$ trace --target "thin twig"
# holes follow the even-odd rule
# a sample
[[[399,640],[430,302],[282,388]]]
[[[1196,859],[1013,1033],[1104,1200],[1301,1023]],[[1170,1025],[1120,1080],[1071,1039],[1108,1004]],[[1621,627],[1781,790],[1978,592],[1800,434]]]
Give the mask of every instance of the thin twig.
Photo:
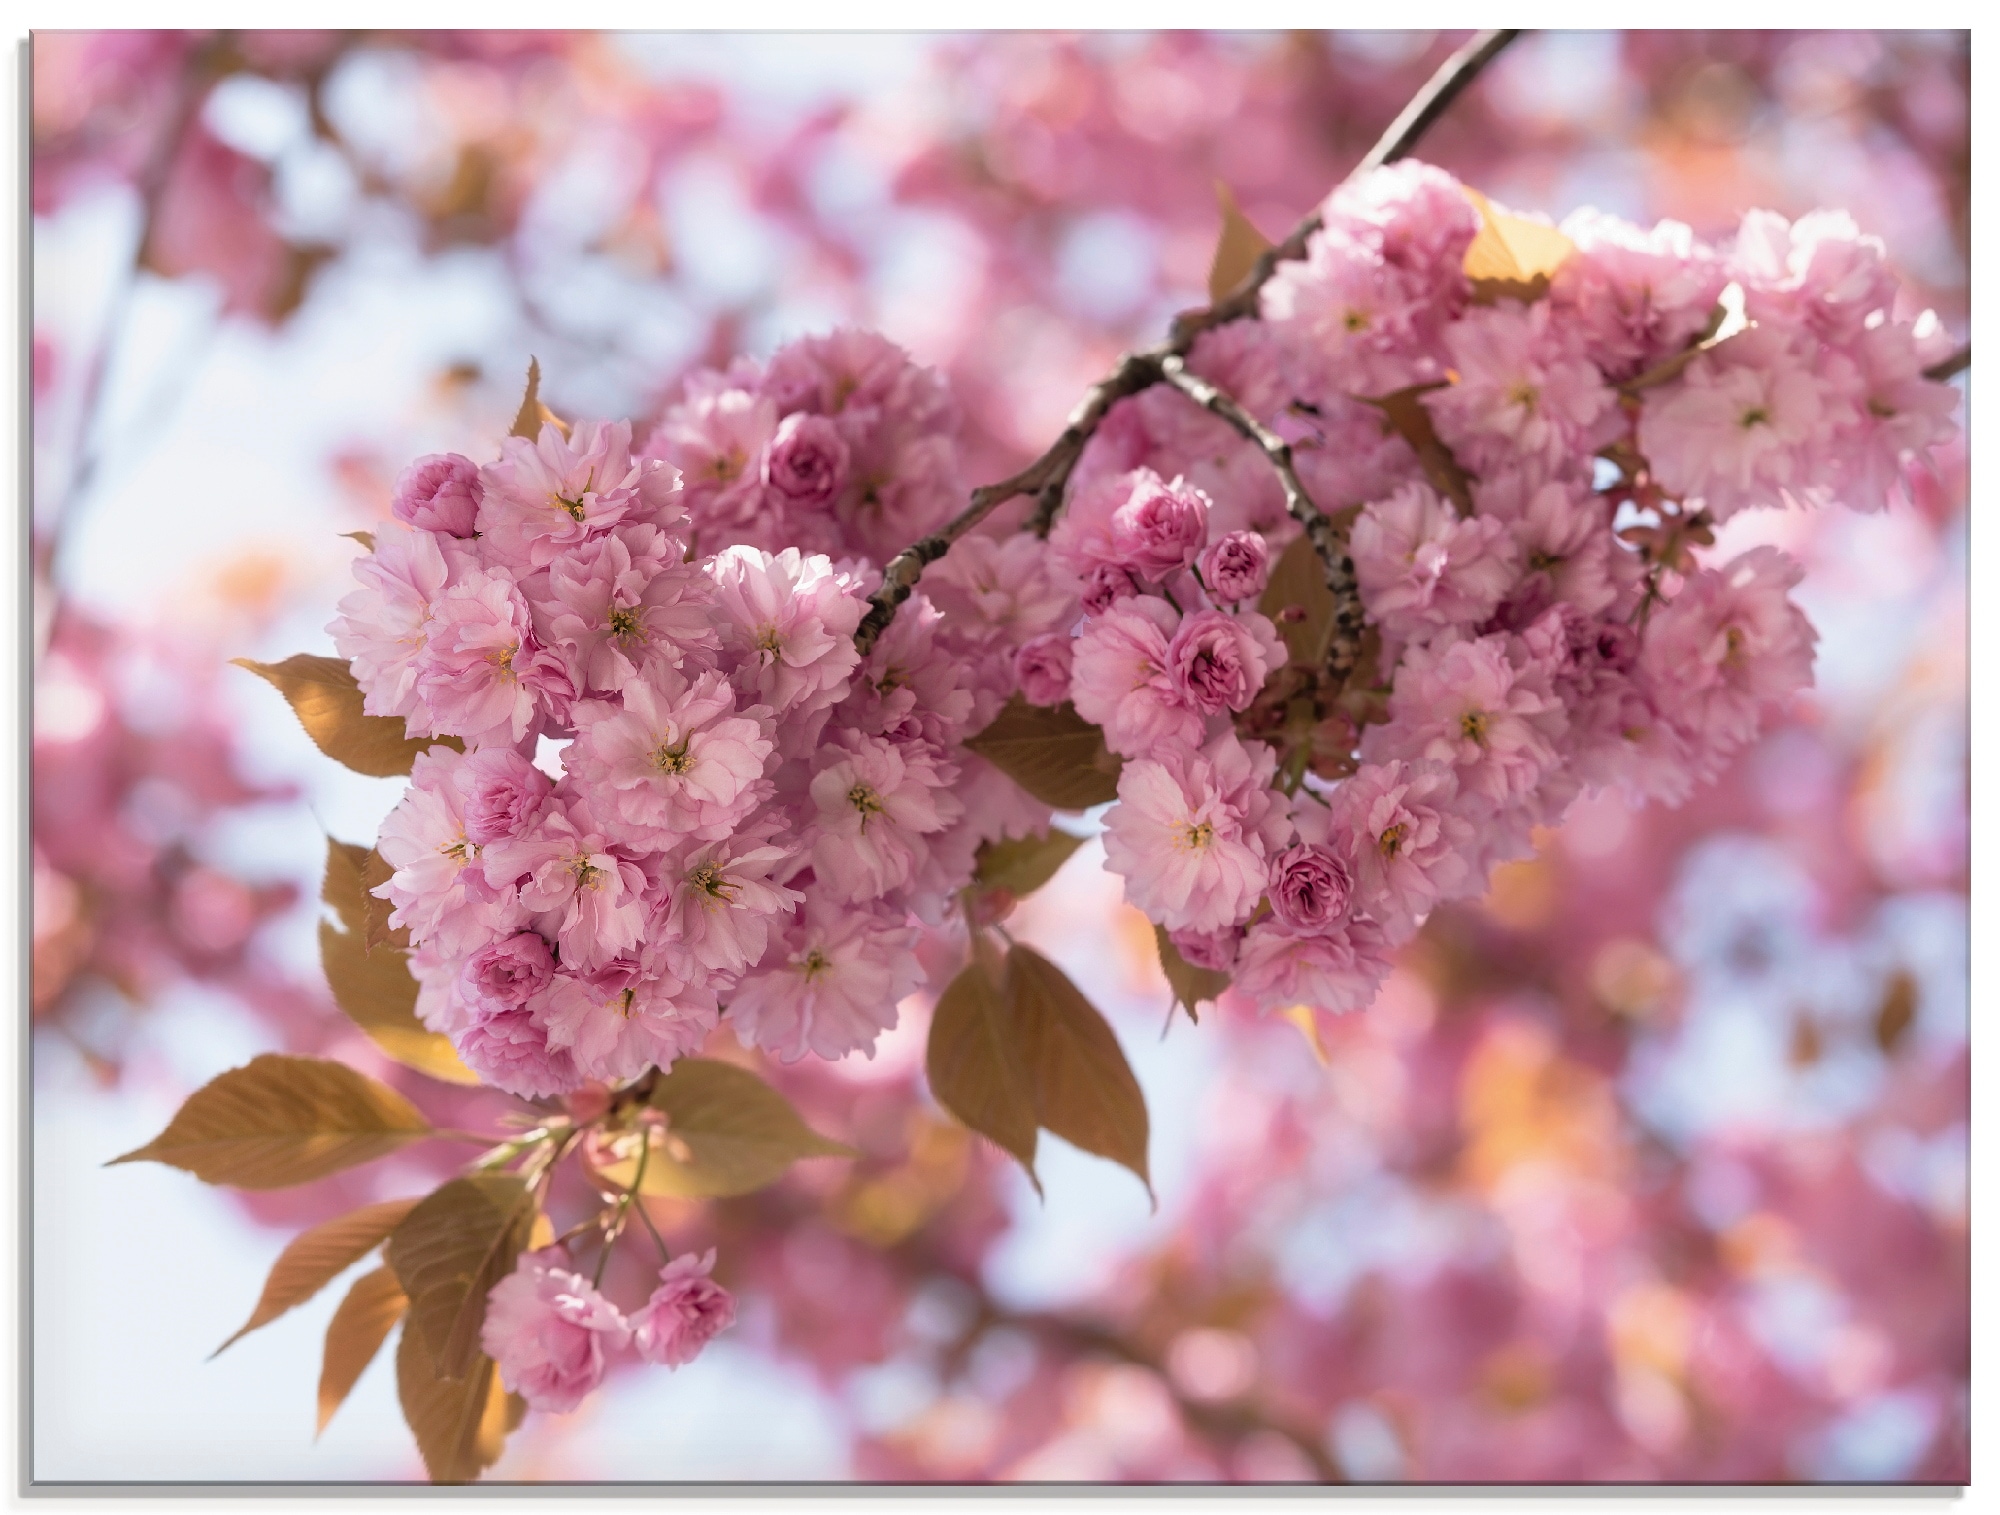
[[[1183,358],[1173,354],[1160,360],[1162,381],[1228,424],[1262,451],[1280,480],[1289,513],[1306,532],[1322,562],[1335,609],[1326,667],[1336,680],[1343,682],[1358,660],[1364,618],[1354,566],[1344,535],[1311,499],[1297,473],[1290,445],[1262,424],[1234,398],[1186,368]]]
[[[1065,485],[1088,440],[1114,404],[1163,380],[1163,360],[1185,357],[1203,331],[1257,314],[1262,288],[1280,263],[1304,258],[1310,238],[1323,223],[1316,209],[1282,242],[1262,253],[1243,282],[1220,301],[1175,318],[1167,342],[1123,356],[1112,372],[1086,392],[1059,437],[1040,457],[1009,479],[973,490],[971,505],[955,519],[893,558],[856,634],[856,645],[865,657],[914,588],[923,571],[1001,503],[1027,494],[1038,501],[1027,525],[1045,537],[1060,506]],[[1344,182],[1407,156],[1447,107],[1520,32],[1511,28],[1481,32],[1444,62]]]
[[[1946,382],[1968,368],[1971,362],[1971,347],[1969,342],[1947,358],[1923,370],[1924,378],[1939,382]]]

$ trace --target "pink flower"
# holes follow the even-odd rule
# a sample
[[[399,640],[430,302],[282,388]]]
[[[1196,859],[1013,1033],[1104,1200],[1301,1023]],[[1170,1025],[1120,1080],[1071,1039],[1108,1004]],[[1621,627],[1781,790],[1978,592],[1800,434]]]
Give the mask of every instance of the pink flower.
[[[1393,965],[1383,930],[1367,918],[1350,917],[1327,930],[1301,931],[1272,917],[1250,926],[1236,961],[1231,987],[1224,993],[1225,1002],[1247,1001],[1261,1013],[1301,1005],[1311,1010],[1338,1014],[1368,1006]]]
[[[668,1067],[678,1058],[698,1050],[718,1022],[717,998],[708,984],[649,972],[626,957],[586,972],[559,972],[550,985],[539,1017],[546,1026],[550,1045],[567,1051],[583,1077],[613,1083],[637,1077],[651,1067]]]
[[[1873,313],[1891,308],[1896,280],[1887,265],[1885,245],[1879,238],[1862,234],[1851,216],[1843,211],[1815,210],[1794,223],[1769,210],[1752,210],[1745,215],[1728,261],[1730,271],[1744,286],[1746,315],[1761,326],[1804,327],[1822,340],[1842,342],[1857,336]]]
[[[1467,855],[1476,842],[1474,826],[1458,812],[1456,787],[1451,770],[1441,763],[1408,764],[1396,761],[1366,764],[1333,792],[1331,832],[1353,864],[1352,906],[1381,923],[1393,943],[1409,937],[1435,902],[1457,890],[1469,875]]]
[[[810,892],[800,917],[767,952],[762,963],[742,980],[731,998],[727,1014],[744,1045],[755,1045],[789,1063],[808,1053],[833,1060],[859,1049],[872,1059],[876,1036],[897,1024],[897,1004],[923,980],[923,970],[913,951],[920,932],[901,912],[870,905],[844,906]]]
[[[1191,747],[1201,740],[1204,725],[1200,712],[1191,707],[1173,679],[1169,645],[1181,617],[1162,600],[1151,596],[1136,596],[1119,602],[1087,623],[1075,644],[1070,696],[1082,718],[1102,727],[1108,748],[1126,757],[1142,756],[1175,744]]]
[[[374,551],[356,561],[353,569],[360,586],[338,601],[339,615],[327,628],[340,655],[347,660],[364,694],[363,712],[372,715],[414,718],[413,732],[431,731],[417,692],[418,664],[434,602],[447,590],[456,568],[461,574],[476,571],[469,558],[456,550],[447,558],[442,539],[428,531],[385,523],[376,533]]]
[[[1825,363],[1809,348],[1790,346],[1781,331],[1754,327],[1716,346],[1690,364],[1678,382],[1651,394],[1639,421],[1638,438],[1660,484],[1670,493],[1700,503],[1719,521],[1747,506],[1774,505],[1796,498],[1815,501],[1823,491],[1812,488],[1811,450],[1824,431],[1851,409],[1828,380],[1856,377],[1844,359]]]
[[[1087,616],[1097,616],[1119,601],[1140,594],[1143,587],[1128,569],[1110,564],[1102,563],[1092,566],[1082,581],[1081,608]]]
[[[1049,633],[1031,639],[1018,649],[1015,656],[1015,674],[1022,696],[1031,704],[1045,707],[1059,705],[1069,697],[1073,663],[1073,639],[1065,633]]]
[[[521,1009],[549,985],[556,966],[545,939],[533,931],[522,931],[483,946],[468,957],[459,974],[459,995],[476,1013],[486,1015]]]
[[[1130,494],[1111,514],[1109,532],[1115,562],[1149,582],[1162,583],[1192,565],[1206,541],[1209,501],[1206,495],[1179,476],[1167,484],[1149,469],[1139,469],[1131,479]]]
[[[639,1312],[633,1317],[634,1343],[641,1358],[673,1369],[692,1361],[711,1339],[734,1323],[736,1311],[732,1295],[709,1277],[716,1255],[713,1248],[700,1257],[687,1252],[667,1263],[659,1272],[660,1283]]]
[[[718,377],[670,411],[648,441],[647,453],[664,459],[680,472],[687,508],[700,526],[727,531],[751,521],[762,498],[762,479],[756,464],[777,426],[776,410],[770,399],[741,388],[729,387]]]
[[[958,773],[928,742],[898,743],[849,732],[820,752],[809,792],[818,813],[811,829],[815,876],[830,898],[853,903],[875,898],[907,882],[925,852],[924,836],[943,830],[962,813],[961,803],[949,788]]]
[[[472,950],[515,926],[519,913],[511,890],[492,888],[481,865],[480,848],[467,837],[454,771],[466,760],[448,748],[434,747],[415,757],[409,788],[381,825],[377,848],[393,875],[374,892],[394,904],[389,924],[408,928],[414,940],[431,944],[452,957]]]
[[[480,846],[522,836],[534,822],[553,789],[553,780],[512,748],[494,747],[475,750],[456,766],[452,781],[461,801],[466,838]]]
[[[840,715],[842,724],[900,741],[923,739],[943,748],[955,745],[974,714],[976,673],[968,668],[939,611],[922,593],[913,594],[875,643],[851,685]]]
[[[1506,299],[1490,307],[1471,309],[1443,335],[1458,381],[1424,398],[1440,436],[1460,463],[1477,472],[1522,461],[1537,461],[1550,467],[1577,453],[1593,451],[1616,435],[1621,423],[1616,398],[1593,364],[1579,355],[1544,301],[1528,306]]]
[[[761,798],[765,763],[773,748],[762,723],[754,714],[737,714],[734,693],[719,672],[706,672],[691,683],[670,672],[658,684],[639,680],[625,687],[622,707],[601,701],[580,702],[573,713],[577,734],[566,763],[606,818],[649,846],[664,846],[684,838],[719,840],[746,818]]]
[[[478,468],[471,460],[455,454],[421,456],[402,471],[395,483],[391,506],[394,517],[415,527],[459,538],[471,538],[475,533],[476,513],[484,491]]]
[[[1707,326],[1728,276],[1711,250],[1699,243],[1688,226],[1667,219],[1646,230],[1588,207],[1574,212],[1561,228],[1578,246],[1553,277],[1548,299],[1564,325],[1580,335],[1579,345],[1611,381],[1627,380],[1682,349]]]
[[[1503,523],[1477,516],[1461,520],[1451,506],[1424,483],[1410,482],[1386,498],[1365,506],[1352,527],[1350,547],[1365,606],[1387,635],[1400,640],[1419,639],[1450,627],[1475,625],[1489,618],[1516,578],[1519,559]]]
[[[555,938],[564,968],[585,973],[638,946],[648,915],[645,875],[636,862],[615,852],[584,806],[551,804],[533,830],[524,837],[488,847],[484,861],[488,879],[520,879],[519,902],[545,936]]]
[[[631,1330],[621,1313],[581,1276],[557,1266],[568,1259],[559,1247],[521,1254],[515,1270],[490,1290],[481,1336],[482,1347],[498,1367],[503,1383],[537,1409],[562,1413],[575,1409],[601,1380],[608,1360],[630,1344]]]
[[[1390,757],[1433,760],[1454,765],[1460,790],[1498,805],[1527,796],[1559,760],[1551,739],[1563,730],[1563,713],[1552,694],[1509,662],[1505,637],[1497,634],[1470,641],[1435,642],[1406,652],[1389,702],[1390,724],[1367,729],[1362,752],[1371,762]]]
[[[1848,350],[1858,366],[1862,400],[1851,425],[1839,436],[1833,460],[1839,473],[1841,502],[1862,512],[1880,509],[1891,499],[1905,495],[1903,481],[1906,464],[1952,436],[1957,431],[1950,418],[1960,400],[1956,388],[1924,377],[1923,368],[1949,355],[1951,341],[1928,311],[1915,324],[1887,321],[1861,332]]]
[[[1233,615],[1212,609],[1193,612],[1181,621],[1167,649],[1167,666],[1177,695],[1188,706],[1206,715],[1245,710],[1256,698],[1271,670],[1285,663],[1288,652],[1269,619],[1254,611]]]
[[[787,919],[803,896],[773,879],[793,858],[791,851],[760,838],[754,830],[699,847],[669,869],[661,949],[673,974],[690,980],[711,973],[739,974],[764,956],[770,930]]]
[[[794,413],[780,422],[764,456],[763,481],[771,493],[788,505],[802,509],[829,505],[839,494],[847,478],[850,456],[849,447],[832,421],[821,415]]]
[[[1512,625],[1537,614],[1558,600],[1590,616],[1606,612],[1641,581],[1642,566],[1636,554],[1621,549],[1607,528],[1608,508],[1603,500],[1578,484],[1558,479],[1540,479],[1530,471],[1500,472],[1479,483],[1474,491],[1480,515],[1504,522],[1514,544],[1522,577],[1509,588],[1506,613]]]
[[[1291,830],[1281,797],[1270,787],[1276,756],[1261,742],[1247,747],[1227,731],[1199,751],[1125,763],[1120,775],[1117,804],[1104,816],[1107,865],[1125,879],[1125,898],[1170,931],[1216,931],[1246,919],[1264,893],[1270,857]]]
[[[562,706],[569,687],[558,666],[541,651],[533,636],[527,607],[504,573],[481,573],[469,577],[436,600],[424,631],[426,642],[415,661],[417,695],[430,730],[462,737],[469,746],[517,744],[539,725],[542,698],[553,694],[556,706]]]
[[[1761,546],[1744,553],[1721,570],[1698,570],[1667,605],[1656,610],[1647,626],[1639,656],[1641,674],[1657,708],[1698,747],[1719,756],[1754,739],[1764,711],[1811,684],[1815,631],[1787,594],[1803,577],[1798,564],[1773,547]]]
[[[1183,960],[1195,967],[1225,973],[1233,970],[1244,933],[1241,927],[1231,927],[1216,931],[1177,931],[1169,933],[1170,939]]]
[[[708,570],[715,584],[720,636],[727,656],[738,660],[737,684],[782,717],[801,717],[836,703],[860,658],[852,639],[867,606],[857,584],[822,555],[805,556],[792,547],[774,555],[745,546],[720,551]]]
[[[634,459],[630,447],[630,424],[579,421],[567,438],[555,425],[545,423],[535,443],[514,436],[504,440],[502,460],[487,467],[477,521],[483,550],[521,572],[546,566],[559,554],[626,520],[668,524],[661,512],[671,506],[677,489],[674,471],[658,461]]]
[[[684,548],[677,540],[651,526],[627,526],[566,552],[549,564],[546,598],[536,603],[550,642],[568,652],[582,687],[607,691],[620,689],[633,679],[680,667],[688,653],[719,650],[707,581],[697,569],[682,562]]]
[[[974,533],[957,539],[947,554],[924,574],[923,591],[955,627],[978,627],[982,635],[992,636],[1009,645],[1018,645],[1044,633],[1067,630],[1077,617],[1076,584],[1052,562],[1047,547],[1030,534],[1016,533],[1000,539]]]
[[[567,1048],[552,1045],[547,1028],[533,1009],[523,1005],[482,1011],[452,1039],[462,1061],[486,1082],[519,1098],[538,1099],[568,1093],[586,1081]]]
[[[1228,605],[1253,600],[1262,593],[1269,577],[1270,551],[1264,537],[1255,531],[1231,531],[1212,542],[1199,561],[1199,571],[1209,594],[1217,603]]]
[[[1275,916],[1295,930],[1314,932],[1328,928],[1346,913],[1352,894],[1352,876],[1346,861],[1324,846],[1301,844],[1287,848],[1270,861],[1269,896]]]

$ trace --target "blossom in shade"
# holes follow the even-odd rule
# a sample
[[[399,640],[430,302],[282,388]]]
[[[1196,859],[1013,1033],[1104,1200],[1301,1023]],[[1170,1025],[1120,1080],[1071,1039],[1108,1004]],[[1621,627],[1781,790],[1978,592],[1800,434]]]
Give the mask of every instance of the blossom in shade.
[[[712,987],[701,979],[685,980],[650,971],[632,958],[617,958],[589,971],[561,972],[552,981],[540,1012],[552,1045],[566,1049],[584,1077],[611,1083],[634,1078],[650,1067],[668,1067],[679,1057],[697,1051],[718,1022],[718,1003]]]
[[[1199,572],[1209,595],[1220,604],[1236,604],[1253,600],[1261,594],[1268,580],[1270,565],[1270,549],[1263,535],[1254,531],[1241,530],[1229,532],[1214,539],[1198,561]]]
[[[1247,709],[1263,686],[1269,672],[1286,662],[1287,650],[1270,619],[1255,611],[1234,615],[1214,610],[1194,611],[1181,620],[1167,648],[1167,670],[1177,696],[1186,706],[1205,715]]]
[[[1241,926],[1212,931],[1181,930],[1169,933],[1170,940],[1182,959],[1194,967],[1225,973],[1233,970],[1244,933]]]
[[[532,1008],[520,1006],[500,1008],[478,1014],[452,1040],[461,1060],[487,1083],[523,1099],[545,1098],[569,1092],[586,1081],[567,1048],[552,1044],[547,1027]]]
[[[553,780],[516,751],[505,747],[490,747],[471,752],[453,770],[452,783],[458,795],[467,839],[478,846],[519,838],[531,827],[554,788]]]
[[[1351,916],[1323,930],[1300,930],[1273,916],[1249,927],[1237,956],[1226,1001],[1247,1000],[1261,1011],[1294,1006],[1338,1014],[1368,1006],[1392,967],[1388,939],[1375,921]]]
[[[565,762],[606,818],[652,846],[663,846],[684,838],[711,840],[727,835],[758,804],[766,759],[773,749],[764,721],[752,713],[738,713],[734,692],[720,672],[710,671],[689,682],[669,672],[659,683],[639,681],[625,687],[622,706],[600,701],[578,702],[574,714],[577,735]]]
[[[1442,763],[1366,763],[1333,793],[1330,833],[1353,868],[1352,907],[1382,924],[1392,943],[1407,938],[1439,899],[1448,896],[1466,881],[1469,871],[1467,853],[1475,839],[1474,827],[1461,812],[1453,772]]]
[[[1170,931],[1217,931],[1246,919],[1265,891],[1270,857],[1292,828],[1281,798],[1270,786],[1275,770],[1275,755],[1260,742],[1246,746],[1227,731],[1199,750],[1124,763],[1118,785],[1118,803],[1105,815],[1104,843],[1108,865],[1125,879],[1125,897]]]
[[[808,508],[828,505],[838,496],[847,479],[850,457],[849,446],[832,420],[817,414],[795,413],[781,420],[766,450],[762,467],[763,480],[768,491],[789,506]]]
[[[1142,586],[1128,569],[1108,563],[1101,563],[1092,566],[1082,580],[1080,603],[1085,615],[1098,616],[1117,602],[1142,593]]]
[[[1387,635],[1401,639],[1421,638],[1450,627],[1474,625],[1489,618],[1518,575],[1518,552],[1503,522],[1484,517],[1460,518],[1450,504],[1424,483],[1409,482],[1384,499],[1366,505],[1351,528],[1350,548],[1365,607]]]
[[[898,1002],[924,980],[914,950],[920,931],[901,914],[876,905],[843,906],[810,891],[800,917],[782,936],[775,937],[762,962],[743,978],[731,997],[727,1014],[741,1041],[793,1063],[808,1053],[833,1060],[859,1049],[872,1058],[876,1036],[896,1024]]]
[[[709,1276],[717,1254],[712,1248],[701,1256],[686,1252],[667,1263],[660,1271],[659,1283],[643,1307],[632,1318],[634,1344],[641,1358],[673,1369],[692,1361],[711,1339],[734,1323],[736,1312],[733,1296]]]
[[[949,789],[957,770],[926,741],[901,743],[844,732],[839,744],[822,749],[809,790],[816,812],[811,849],[816,877],[832,898],[858,902],[876,897],[906,882],[925,852],[924,836],[942,830],[962,813],[961,803]]]
[[[1073,639],[1065,633],[1047,633],[1023,643],[1016,653],[1014,665],[1015,676],[1022,696],[1028,703],[1044,707],[1058,705],[1069,698],[1073,663]]]
[[[1139,756],[1170,745],[1192,746],[1202,739],[1202,713],[1190,705],[1173,677],[1169,646],[1181,618],[1163,599],[1140,594],[1121,601],[1088,622],[1075,643],[1070,697],[1083,718],[1102,728],[1108,748],[1124,756]]]
[[[568,1260],[560,1247],[522,1254],[514,1270],[495,1284],[489,1294],[481,1334],[481,1346],[497,1366],[503,1383],[535,1409],[562,1413],[574,1410],[602,1379],[608,1362],[629,1347],[632,1332],[624,1316],[585,1279],[559,1265]]]
[[[458,538],[470,538],[475,534],[477,510],[484,492],[477,464],[455,453],[420,457],[403,470],[395,482],[390,509],[395,518],[418,528]]]
[[[978,533],[962,537],[923,575],[923,591],[955,627],[973,630],[1010,645],[1019,645],[1039,635],[1068,629],[1077,617],[1077,587],[1072,577],[1055,566],[1045,544],[1029,533],[1017,533],[998,539]]]
[[[479,1015],[522,1010],[550,984],[556,963],[546,941],[534,931],[520,931],[482,946],[468,957],[459,972],[459,996]]]

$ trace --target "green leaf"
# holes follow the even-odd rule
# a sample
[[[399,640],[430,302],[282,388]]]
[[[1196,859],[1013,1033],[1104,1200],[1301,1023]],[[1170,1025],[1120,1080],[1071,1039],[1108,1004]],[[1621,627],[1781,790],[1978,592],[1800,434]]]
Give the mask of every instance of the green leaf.
[[[411,1302],[410,1329],[422,1338],[441,1377],[460,1378],[470,1371],[478,1355],[480,1332],[490,1289],[513,1269],[533,1230],[537,1209],[534,1195],[523,1178],[511,1173],[480,1172],[450,1181],[422,1201],[390,1236],[385,1255]]]
[[[979,886],[1006,889],[1017,897],[1028,895],[1046,884],[1087,838],[1052,827],[1046,835],[984,843],[979,849],[974,879]]]
[[[384,1265],[358,1278],[337,1308],[327,1330],[318,1393],[317,1434],[322,1433],[398,1321],[407,1313],[408,1301],[393,1270]]]
[[[385,777],[408,775],[416,755],[437,744],[463,751],[463,743],[456,737],[409,738],[401,718],[369,716],[363,712],[363,695],[347,665],[336,658],[300,654],[273,665],[246,659],[231,660],[271,683],[284,695],[306,732],[324,754],[365,775]]]
[[[1040,1193],[1034,1166],[1038,1121],[1029,1071],[1022,1054],[1022,1039],[1015,1015],[992,970],[976,956],[951,982],[937,1001],[927,1043],[926,1068],[931,1092],[941,1105],[966,1126],[990,1139],[1022,1164]]]
[[[265,1053],[244,1067],[224,1073],[190,1096],[163,1132],[147,1145],[114,1159],[113,1163],[146,1160],[174,1165],[208,1182],[253,1189],[280,1188],[306,1182],[384,1155],[431,1132],[423,1117],[398,1092],[338,1062]]]
[[[857,1150],[814,1133],[785,1098],[751,1072],[728,1062],[682,1057],[655,1085],[648,1102],[667,1117],[667,1131],[653,1140],[641,1192],[690,1198],[726,1197],[754,1192],[774,1182],[797,1160],[820,1156],[859,1157]],[[633,1160],[601,1170],[607,1182],[629,1185],[637,1156]]]
[[[1198,1021],[1197,1006],[1202,1003],[1212,1003],[1232,982],[1228,974],[1195,966],[1182,957],[1163,928],[1155,924],[1154,931],[1160,964],[1177,1004],[1185,1008],[1191,1020]]]
[[[993,763],[1036,799],[1059,809],[1084,809],[1116,799],[1120,760],[1106,749],[1099,729],[1081,718],[1069,702],[1053,708],[1033,706],[1016,693],[989,726],[963,744]]]
[[[1324,665],[1338,604],[1327,585],[1325,568],[1310,540],[1302,534],[1294,540],[1274,565],[1259,603],[1259,610],[1275,623],[1287,647],[1290,664],[1314,670]],[[1285,616],[1288,607],[1304,614]]]
[[[269,1323],[290,1309],[311,1299],[328,1283],[384,1241],[419,1202],[412,1198],[367,1205],[305,1231],[284,1249],[271,1270],[259,1300],[249,1320],[217,1349],[216,1356],[247,1334]]]
[[[461,1376],[449,1379],[438,1372],[410,1325],[406,1323],[397,1354],[397,1375],[400,1404],[433,1484],[469,1483],[500,1459],[507,1434],[519,1424],[526,1406],[519,1396],[507,1394],[491,1358],[477,1354]]]
[[[1028,1072],[1039,1125],[1082,1149],[1126,1166],[1151,1190],[1147,1155],[1149,1124],[1143,1094],[1108,1023],[1058,967],[1031,949],[1016,943],[1007,953],[1004,985],[1021,1038],[1021,1055]]]

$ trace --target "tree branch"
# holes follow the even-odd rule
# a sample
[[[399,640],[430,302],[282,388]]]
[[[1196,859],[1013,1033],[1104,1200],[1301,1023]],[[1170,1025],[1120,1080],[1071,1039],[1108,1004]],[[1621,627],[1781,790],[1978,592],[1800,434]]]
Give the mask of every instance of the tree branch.
[[[1944,383],[1969,368],[1971,361],[1971,348],[1969,342],[1949,357],[1923,370],[1924,378]]]
[[[1262,253],[1242,283],[1221,300],[1175,318],[1167,342],[1122,357],[1114,371],[1086,392],[1059,438],[1037,459],[1011,478],[973,491],[971,505],[950,523],[893,558],[856,634],[856,645],[865,656],[914,588],[922,572],[1001,503],[1025,494],[1038,497],[1029,525],[1044,537],[1060,507],[1064,487],[1085,445],[1114,403],[1165,379],[1164,360],[1184,358],[1202,332],[1257,314],[1262,288],[1280,263],[1304,258],[1310,237],[1324,224],[1317,209],[1302,220],[1282,242]],[[1443,63],[1343,182],[1407,156],[1437,119],[1491,61],[1520,34],[1516,28],[1481,31]]]
[[[1297,473],[1290,445],[1263,425],[1235,399],[1186,368],[1183,358],[1172,354],[1159,362],[1163,381],[1206,410],[1225,421],[1262,451],[1280,480],[1289,513],[1305,530],[1324,566],[1327,584],[1336,606],[1326,668],[1336,681],[1343,682],[1358,660],[1363,623],[1363,613],[1354,566],[1344,535],[1311,499]]]

